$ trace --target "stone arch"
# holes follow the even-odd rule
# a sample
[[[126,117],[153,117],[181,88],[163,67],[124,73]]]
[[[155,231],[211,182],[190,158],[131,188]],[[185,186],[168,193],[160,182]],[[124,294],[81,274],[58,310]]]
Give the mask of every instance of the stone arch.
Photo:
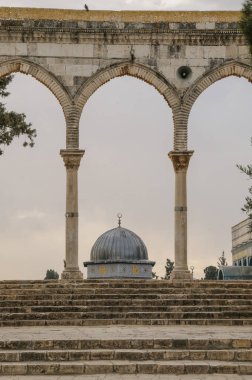
[[[71,111],[71,97],[63,86],[54,75],[39,65],[29,61],[22,58],[13,59],[1,62],[0,65],[0,77],[8,75],[12,73],[19,72],[24,74],[33,76],[36,79],[43,84],[52,92],[59,102],[61,106],[66,119],[66,120],[70,117]]]
[[[236,61],[232,61],[224,64],[214,69],[207,72],[203,76],[196,80],[194,84],[188,89],[184,97],[183,101],[184,107],[189,114],[192,107],[200,95],[209,87],[216,82],[220,80],[230,76],[243,77],[247,79],[252,83],[252,67],[248,65]]]
[[[140,64],[132,62],[122,62],[117,64],[112,65],[101,70],[88,79],[78,92],[75,97],[75,103],[80,113],[88,100],[95,91],[103,85],[114,78],[128,75],[142,80],[151,85],[163,96],[168,104],[173,111],[177,107],[179,107],[180,101],[178,94],[175,88],[159,73],[155,71],[150,68]]]

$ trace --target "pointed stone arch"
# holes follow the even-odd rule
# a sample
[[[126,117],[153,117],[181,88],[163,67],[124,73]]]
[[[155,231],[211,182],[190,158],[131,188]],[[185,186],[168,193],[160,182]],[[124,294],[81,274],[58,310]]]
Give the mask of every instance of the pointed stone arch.
[[[175,150],[187,150],[188,128],[188,121],[192,107],[200,95],[209,87],[216,82],[229,76],[243,77],[247,79],[252,83],[252,67],[248,65],[236,61],[232,61],[224,64],[216,68],[209,71],[195,81],[185,93],[182,99],[181,106],[176,108],[174,114],[174,123],[175,127],[174,144]]]
[[[122,63],[115,64],[105,68],[98,72],[88,79],[78,92],[75,97],[75,103],[80,113],[81,113],[84,106],[93,93],[103,85],[114,78],[128,75],[142,80],[151,85],[163,96],[168,104],[173,110],[180,105],[180,101],[179,96],[175,88],[159,73],[150,68],[145,66],[141,64],[130,62],[120,62]]]
[[[72,105],[71,97],[63,86],[54,75],[44,68],[39,65],[32,62],[28,60],[22,58],[13,59],[4,61],[0,63],[0,77],[6,76],[16,72],[19,72],[28,75],[30,75],[43,84],[50,90],[57,99],[61,106],[66,119],[67,120],[71,113]]]
[[[247,79],[252,83],[252,67],[243,63],[235,61],[233,61],[224,64],[216,68],[211,70],[206,73],[201,77],[189,88],[184,97],[183,102],[183,107],[189,114],[192,107],[200,95],[209,87],[216,82],[220,80],[230,76],[243,77]]]

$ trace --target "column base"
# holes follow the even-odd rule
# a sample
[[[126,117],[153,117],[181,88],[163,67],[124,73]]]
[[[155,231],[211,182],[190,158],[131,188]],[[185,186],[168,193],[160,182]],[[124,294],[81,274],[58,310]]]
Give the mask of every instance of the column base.
[[[170,276],[170,280],[173,281],[192,281],[193,279],[192,273],[188,270],[173,270],[173,271]]]
[[[75,281],[76,280],[83,280],[83,273],[79,270],[67,270],[67,269],[63,271],[61,275],[61,280]]]

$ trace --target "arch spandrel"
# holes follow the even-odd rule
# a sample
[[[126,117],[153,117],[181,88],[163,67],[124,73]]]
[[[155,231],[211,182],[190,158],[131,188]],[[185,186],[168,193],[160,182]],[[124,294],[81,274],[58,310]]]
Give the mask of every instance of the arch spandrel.
[[[212,70],[210,70],[201,77],[197,79],[193,85],[188,89],[183,99],[183,106],[187,112],[189,117],[191,109],[196,101],[200,95],[212,85],[218,81],[222,79],[226,78],[230,76],[242,77],[246,79],[250,82],[252,82],[252,66],[236,61],[232,61],[224,64]]]
[[[117,77],[127,76],[131,76],[140,79],[153,86],[165,99],[168,104],[173,110],[180,105],[180,101],[179,96],[174,86],[173,86],[159,73],[141,64],[134,63],[130,62],[118,63],[120,64],[111,65],[98,72],[88,79],[84,84],[79,90],[75,97],[74,101],[80,113],[88,100],[96,90],[97,90],[103,85],[113,79]]]
[[[71,112],[71,99],[69,95],[60,82],[56,79],[54,75],[44,68],[39,65],[28,60],[21,58],[13,59],[0,62],[0,77],[8,75],[19,72],[26,75],[30,75],[48,88],[53,94],[59,102],[61,106],[66,119],[67,120]]]

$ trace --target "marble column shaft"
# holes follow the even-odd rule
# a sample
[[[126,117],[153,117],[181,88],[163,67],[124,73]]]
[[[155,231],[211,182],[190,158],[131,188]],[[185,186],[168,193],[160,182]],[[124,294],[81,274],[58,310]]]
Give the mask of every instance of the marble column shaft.
[[[190,159],[193,154],[193,151],[173,151],[169,153],[169,157],[173,163],[175,174],[175,266],[171,276],[171,280],[190,280],[192,277],[190,271],[188,270],[187,257],[187,183],[186,181],[187,171]]]
[[[66,221],[66,238],[65,267],[61,277],[63,279],[70,279],[68,280],[82,279],[84,274],[79,270],[78,259],[78,170],[80,163],[81,159],[85,152],[82,150],[61,150],[60,153],[64,161],[66,169],[66,215],[65,213]]]

